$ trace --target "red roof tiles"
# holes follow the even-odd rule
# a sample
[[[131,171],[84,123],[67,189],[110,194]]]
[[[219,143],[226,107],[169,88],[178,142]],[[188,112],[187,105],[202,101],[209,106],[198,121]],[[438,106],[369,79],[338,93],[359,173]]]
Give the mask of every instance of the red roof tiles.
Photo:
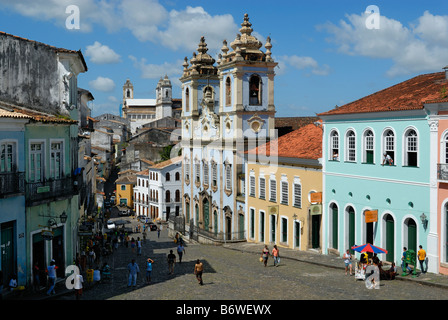
[[[430,100],[443,99],[443,90],[448,86],[448,81],[446,81],[444,72],[420,75],[382,90],[360,99],[323,113],[318,114],[318,116],[357,113],[377,112],[398,111],[423,109],[423,104]]]
[[[321,125],[309,124],[280,137],[277,139],[267,143],[248,152],[249,154],[253,154],[283,157],[291,158],[310,159],[316,160],[322,157],[322,129]]]

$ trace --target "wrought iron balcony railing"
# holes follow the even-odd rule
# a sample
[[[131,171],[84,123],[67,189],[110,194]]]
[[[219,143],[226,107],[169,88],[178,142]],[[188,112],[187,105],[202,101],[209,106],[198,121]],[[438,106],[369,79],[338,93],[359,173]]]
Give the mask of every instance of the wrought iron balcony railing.
[[[42,201],[53,200],[57,198],[69,197],[77,194],[77,187],[75,190],[73,178],[69,176],[59,179],[49,180],[42,182],[26,182],[26,200],[29,205],[35,202]]]
[[[20,194],[25,192],[24,176],[24,172],[0,172],[0,198],[6,196],[10,196],[16,194]]]

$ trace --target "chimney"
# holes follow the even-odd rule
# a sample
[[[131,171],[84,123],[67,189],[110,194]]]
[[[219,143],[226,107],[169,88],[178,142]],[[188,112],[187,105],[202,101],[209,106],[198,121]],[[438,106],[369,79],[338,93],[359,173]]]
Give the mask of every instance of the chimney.
[[[445,71],[445,80],[448,80],[448,65],[443,68]]]

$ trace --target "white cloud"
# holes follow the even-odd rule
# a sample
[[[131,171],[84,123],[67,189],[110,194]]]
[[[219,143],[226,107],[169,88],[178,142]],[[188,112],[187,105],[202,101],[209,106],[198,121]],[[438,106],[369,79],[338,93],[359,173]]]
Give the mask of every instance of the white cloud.
[[[281,70],[286,69],[290,67],[300,70],[310,70],[312,74],[324,76],[330,74],[330,67],[327,65],[319,65],[317,61],[313,58],[308,56],[301,56],[293,55],[291,56],[282,56],[278,57],[279,65]]]
[[[57,25],[65,28],[66,19],[70,16],[65,11],[68,5],[75,5],[79,7],[80,17],[80,32],[92,32],[95,26],[105,27],[109,32],[117,32],[123,29],[128,29],[140,41],[150,41],[164,46],[173,50],[181,49],[196,50],[201,36],[205,36],[209,48],[219,50],[224,39],[233,40],[238,30],[238,26],[230,14],[216,15],[210,15],[201,7],[194,7],[188,6],[182,11],[173,10],[169,11],[157,0],[133,0],[111,1],[83,0],[17,0],[13,1],[7,0],[0,0],[0,8],[13,10],[22,15],[44,21],[52,21]]]
[[[147,79],[158,79],[167,75],[170,77],[175,76],[180,76],[182,69],[182,65],[183,61],[179,60],[175,63],[168,63],[166,62],[161,65],[147,63],[147,60],[144,58],[138,59],[130,54],[129,58],[133,61],[135,67],[141,71],[141,77]]]
[[[381,15],[379,29],[370,29],[366,28],[365,22],[368,15],[364,14],[360,15],[354,14],[346,16],[346,20],[341,20],[338,24],[328,23],[317,28],[326,31],[333,36],[327,40],[338,45],[338,52],[350,55],[393,60],[393,64],[387,73],[391,77],[425,71],[438,71],[447,64],[448,48],[448,16],[435,16],[426,11],[414,24],[407,27],[398,21]]]
[[[115,84],[113,80],[109,78],[99,76],[98,78],[89,82],[89,85],[94,89],[98,91],[105,92],[110,92],[114,90],[115,88]]]
[[[96,41],[93,45],[87,46],[86,50],[85,55],[90,57],[90,61],[93,63],[100,64],[105,64],[118,63],[121,61],[120,56],[116,52],[106,45],[102,45],[100,42]]]

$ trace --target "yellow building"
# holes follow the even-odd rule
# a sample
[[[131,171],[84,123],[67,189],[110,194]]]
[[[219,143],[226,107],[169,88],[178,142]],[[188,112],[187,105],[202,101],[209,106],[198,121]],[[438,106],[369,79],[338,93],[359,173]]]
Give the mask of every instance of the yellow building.
[[[122,206],[126,206],[134,210],[134,206],[133,197],[134,192],[133,190],[136,184],[137,178],[135,174],[131,174],[127,175],[120,176],[116,181],[116,204]]]
[[[319,250],[321,246],[321,207],[322,185],[322,166],[321,162],[322,146],[322,130],[320,123],[307,125],[262,146],[248,152],[247,173],[247,190],[246,194],[248,231],[247,242],[255,242],[301,250],[315,249]]]

